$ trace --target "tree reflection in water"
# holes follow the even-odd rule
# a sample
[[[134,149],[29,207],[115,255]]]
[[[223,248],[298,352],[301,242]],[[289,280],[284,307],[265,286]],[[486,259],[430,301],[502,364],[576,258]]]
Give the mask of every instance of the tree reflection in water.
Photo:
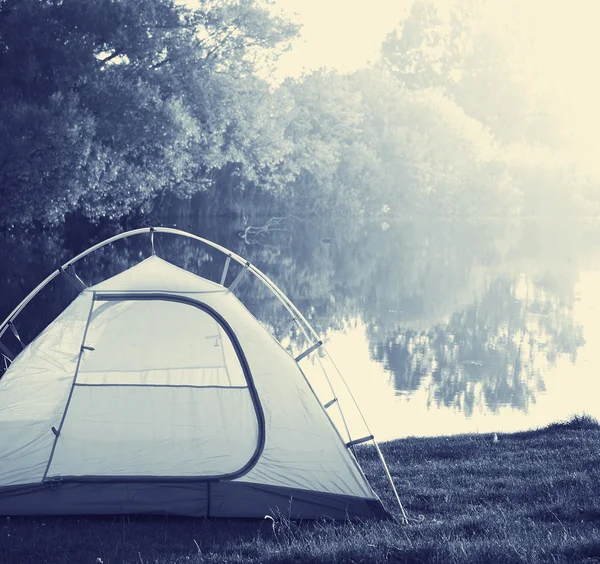
[[[493,412],[506,405],[525,411],[544,388],[544,372],[565,355],[575,363],[578,348],[584,344],[582,327],[573,319],[574,291],[578,273],[595,250],[595,232],[580,225],[563,227],[500,221],[368,221],[361,219],[336,218],[326,221],[289,220],[288,231],[276,232],[259,244],[247,245],[237,234],[243,226],[232,220],[197,220],[179,217],[176,226],[218,242],[250,260],[274,280],[321,333],[351,327],[357,320],[365,325],[373,358],[389,369],[396,391],[407,394],[426,388],[429,404],[456,407],[469,416],[477,405]],[[4,275],[0,281],[0,314],[2,318],[47,274],[67,259],[101,239],[113,235],[116,227],[96,228],[77,225],[60,231],[0,234],[0,258]],[[137,237],[101,250],[78,265],[78,272],[87,283],[94,283],[129,267],[150,253],[149,238]],[[156,237],[157,253],[178,265],[218,281],[223,270],[223,257],[200,247],[193,241],[161,235]],[[75,297],[74,289],[58,279],[19,318],[20,333],[29,341]],[[277,302],[245,280],[236,291],[259,319],[280,339],[289,320]]]
[[[458,407],[468,415],[472,414],[474,407],[483,405],[486,410],[497,411],[499,407],[506,405],[525,411],[538,393],[544,391],[544,371],[553,366],[560,355],[567,355],[575,362],[578,348],[584,344],[583,329],[573,321],[573,303],[542,290],[535,282],[525,281],[504,276],[493,280],[483,297],[475,303],[451,315],[448,324],[438,324],[428,330],[399,329],[398,334],[373,344],[373,355],[393,373],[395,389],[413,391],[426,384],[429,391],[429,401],[448,407]],[[524,284],[528,288],[524,297],[519,292]]]

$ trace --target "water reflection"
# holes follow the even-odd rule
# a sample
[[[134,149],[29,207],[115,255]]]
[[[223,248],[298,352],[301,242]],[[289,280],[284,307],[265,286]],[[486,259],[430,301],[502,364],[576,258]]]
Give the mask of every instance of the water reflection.
[[[240,223],[225,220],[199,221],[177,217],[177,226],[217,242],[245,257],[270,276],[295,303],[320,333],[329,335],[364,332],[371,356],[371,369],[348,375],[350,381],[383,373],[390,383],[390,393],[419,401],[423,412],[443,407],[468,420],[475,412],[497,413],[508,407],[526,414],[546,390],[546,375],[563,360],[576,365],[578,352],[585,343],[584,327],[574,316],[576,282],[581,271],[593,269],[598,255],[597,231],[594,225],[490,222],[413,222],[334,219],[316,222],[293,220],[282,230],[250,246],[239,237]],[[58,265],[99,240],[114,234],[114,229],[76,225],[54,233],[27,232],[0,235],[0,317],[4,318],[25,294]],[[148,236],[132,238],[96,253],[77,266],[78,273],[88,283],[95,283],[132,265],[151,253]],[[155,237],[157,253],[178,265],[216,281],[222,276],[224,258],[193,241],[163,235]],[[52,284],[19,318],[19,330],[25,340],[30,340],[75,297],[75,290],[61,279]],[[245,281],[236,290],[252,311],[279,338],[284,338],[289,319],[277,301]]]
[[[438,405],[459,407],[467,416],[471,416],[476,405],[495,412],[503,405],[526,411],[539,393],[545,391],[543,375],[563,354],[575,362],[578,348],[584,344],[583,328],[574,321],[572,297],[555,295],[542,288],[535,282],[521,275],[514,277],[504,275],[491,280],[482,297],[467,307],[452,314],[448,323],[438,324],[425,331],[417,331],[411,328],[399,328],[397,335],[378,342],[376,333],[370,335],[374,357],[384,364],[393,374],[395,389],[405,391],[414,391],[426,385],[429,393],[429,401]]]

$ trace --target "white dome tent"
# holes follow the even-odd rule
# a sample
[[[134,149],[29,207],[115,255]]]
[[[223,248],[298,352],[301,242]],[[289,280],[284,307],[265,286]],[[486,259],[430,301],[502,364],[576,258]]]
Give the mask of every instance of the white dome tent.
[[[324,352],[322,342],[298,310],[262,272],[237,255],[205,239],[174,229],[158,227],[128,231],[96,245],[58,268],[25,298],[0,326],[0,340],[8,329],[21,341],[14,322],[25,306],[53,279],[62,274],[82,287],[78,297],[16,357],[0,342],[7,369],[0,380],[0,515],[142,514],[147,513],[223,517],[260,517],[277,512],[294,519],[332,518],[339,519],[387,515],[385,509],[367,481],[351,449],[358,443],[373,441],[404,517],[406,517],[379,448],[365,423],[363,436],[351,437],[338,397],[324,368],[330,398],[322,403],[299,364],[319,347]],[[241,278],[250,271],[281,302],[310,344],[295,358],[263,327],[233,293]],[[150,233],[153,254],[134,266],[94,286],[86,288],[71,268],[79,259],[119,239]],[[219,284],[168,263],[154,254],[155,232],[189,237],[224,254],[224,266]],[[232,260],[243,266],[229,286],[225,286]]]

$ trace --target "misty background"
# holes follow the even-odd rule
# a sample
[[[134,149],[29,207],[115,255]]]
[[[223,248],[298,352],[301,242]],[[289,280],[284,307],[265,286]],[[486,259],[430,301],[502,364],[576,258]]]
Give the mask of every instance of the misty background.
[[[600,47],[593,25],[600,10],[594,2],[549,3],[538,1],[442,0],[354,3],[335,1],[199,0],[185,3],[162,0],[0,0],[0,318],[6,315],[49,272],[78,252],[122,229],[154,224],[177,225],[223,244],[256,264],[276,282],[325,337],[356,391],[364,391],[363,410],[388,435],[526,427],[578,412],[598,410],[591,401],[596,385],[594,352],[600,332],[596,319],[600,197],[597,131],[600,125],[594,58]],[[74,297],[71,288],[55,283],[34,310],[22,315],[20,331],[30,340]],[[148,253],[146,243],[130,242],[86,265],[81,277],[92,283],[131,265]],[[189,246],[163,243],[164,257],[203,275],[221,268]],[[267,302],[257,300],[252,310],[277,334],[285,323]]]

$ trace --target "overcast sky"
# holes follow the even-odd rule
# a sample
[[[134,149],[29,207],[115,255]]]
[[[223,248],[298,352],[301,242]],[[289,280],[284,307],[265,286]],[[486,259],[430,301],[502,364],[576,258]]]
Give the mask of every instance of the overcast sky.
[[[302,38],[295,42],[292,50],[281,57],[279,68],[281,75],[298,76],[305,70],[313,70],[324,66],[334,68],[343,72],[353,71],[378,57],[380,46],[385,35],[395,28],[407,13],[412,0],[276,0],[276,5],[292,19],[302,25]]]

